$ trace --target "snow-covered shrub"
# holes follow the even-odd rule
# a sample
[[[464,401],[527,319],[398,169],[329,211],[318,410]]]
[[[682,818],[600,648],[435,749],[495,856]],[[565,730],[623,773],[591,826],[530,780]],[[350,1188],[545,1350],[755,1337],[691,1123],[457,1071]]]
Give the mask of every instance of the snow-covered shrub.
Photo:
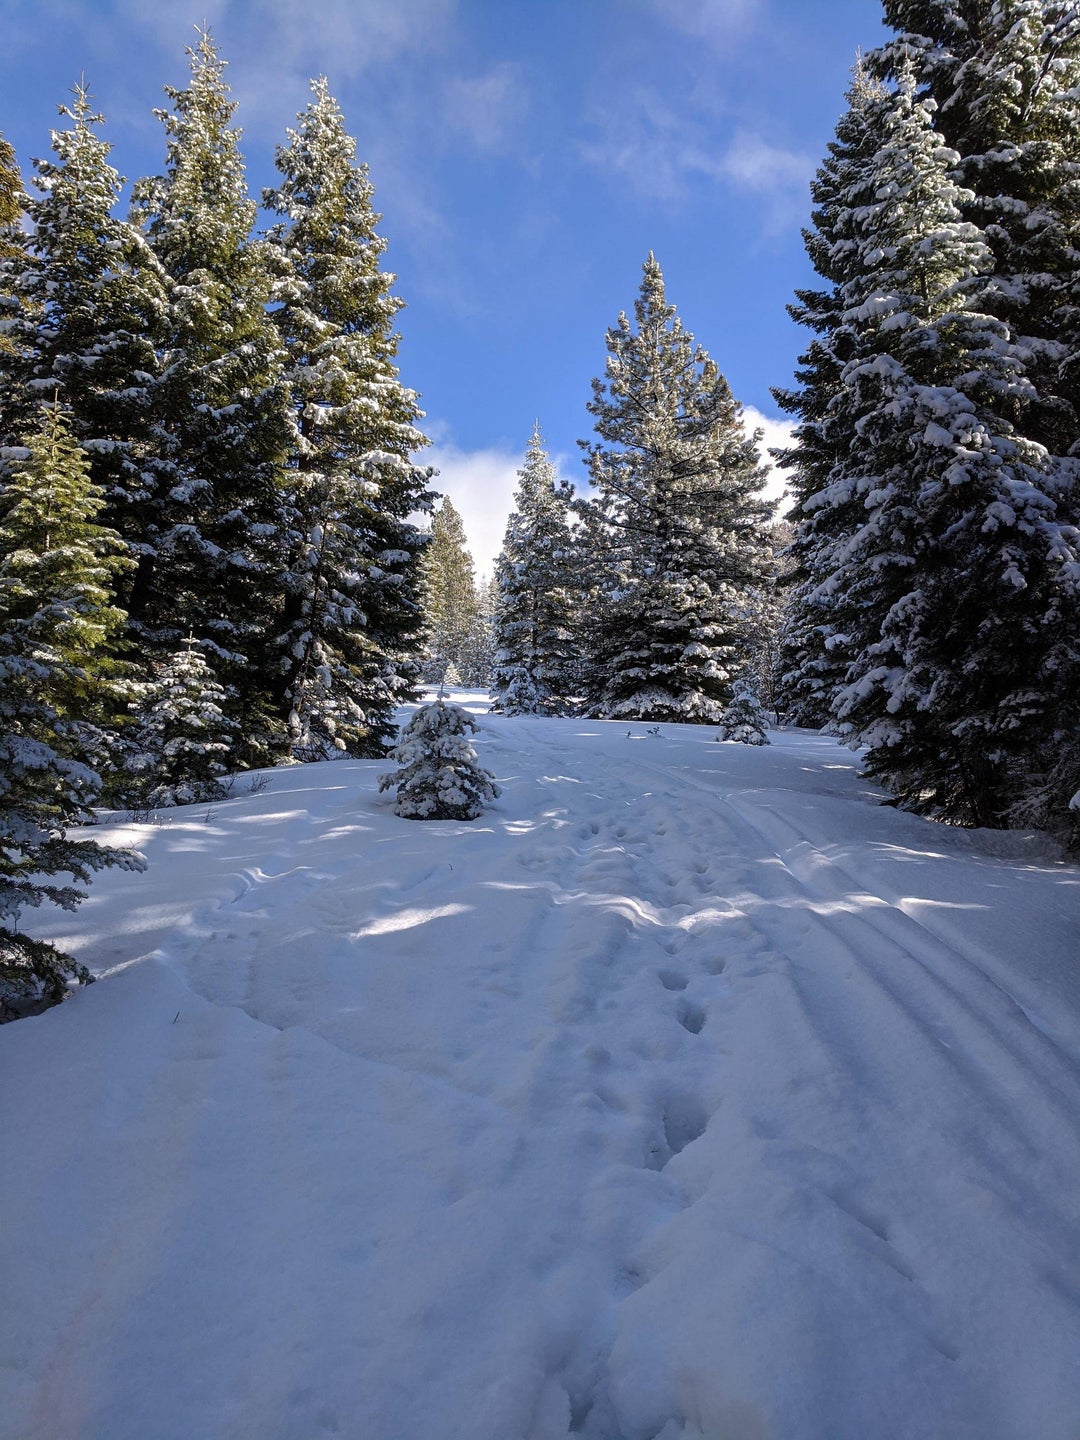
[[[380,778],[380,791],[396,787],[395,813],[404,818],[473,820],[482,812],[485,803],[496,798],[500,792],[493,776],[479,765],[477,755],[468,737],[478,727],[472,716],[460,707],[438,700],[418,709],[404,729],[392,757],[401,768]]]
[[[720,739],[755,745],[765,745],[770,743],[767,736],[768,722],[764,709],[750,684],[746,681],[736,681],[733,687],[731,699],[723,714]]]
[[[237,727],[222,710],[228,698],[202,653],[189,642],[186,648],[168,657],[155,679],[144,686],[138,708],[137,741],[141,775],[137,798],[152,808],[223,800],[228,792],[221,778],[228,769],[227,761]]]

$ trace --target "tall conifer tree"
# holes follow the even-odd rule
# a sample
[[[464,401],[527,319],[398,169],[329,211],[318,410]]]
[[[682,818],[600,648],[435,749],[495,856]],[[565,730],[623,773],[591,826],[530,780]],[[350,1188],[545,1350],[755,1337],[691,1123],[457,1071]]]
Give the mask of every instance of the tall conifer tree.
[[[868,747],[867,764],[911,806],[972,823],[1003,823],[1020,755],[1043,712],[1049,639],[1061,617],[1061,577],[1073,559],[1051,495],[1054,469],[1044,449],[1018,434],[1008,418],[1017,401],[1035,394],[1024,370],[1025,353],[983,305],[990,256],[978,227],[962,219],[961,206],[969,197],[949,176],[956,159],[932,126],[933,102],[918,99],[912,74],[904,73],[896,91],[879,95],[881,144],[842,197],[850,228],[849,279],[840,287],[854,350],[828,407],[829,420],[853,439],[812,504],[820,514],[842,517],[818,558],[820,590],[833,598],[839,620],[838,645],[848,668],[832,707],[850,741]],[[856,528],[848,523],[853,507],[863,518]]]
[[[133,626],[155,653],[171,653],[190,630],[213,650],[214,664],[236,698],[249,758],[262,758],[273,726],[260,646],[275,611],[282,523],[280,476],[288,438],[281,346],[267,311],[272,282],[265,245],[249,239],[256,209],[247,192],[224,66],[208,34],[190,52],[191,81],[187,89],[166,88],[173,110],[156,112],[167,133],[165,175],[139,182],[134,191],[134,213],[169,279],[168,304],[161,338],[162,379],[155,389],[156,444],[164,468],[159,477],[129,604]]]
[[[558,475],[544,448],[538,423],[530,438],[502,548],[496,567],[497,603],[495,619],[493,697],[498,708],[508,714],[565,715],[573,690],[574,662],[573,615],[573,551],[569,522],[572,489]]]
[[[36,160],[38,197],[28,200],[27,211],[33,227],[29,253],[13,278],[20,309],[9,333],[17,353],[9,372],[10,422],[26,432],[37,427],[36,408],[58,402],[65,408],[71,429],[89,458],[92,478],[106,499],[108,519],[137,553],[144,537],[141,510],[155,462],[151,444],[150,397],[157,366],[154,338],[159,330],[165,302],[164,278],[146,242],[132,225],[112,215],[123,181],[108,161],[110,147],[97,132],[103,118],[94,112],[84,83],[73,89],[73,103],[59,108],[72,125],[51,135],[55,160]]]
[[[402,302],[391,294],[394,276],[379,269],[386,242],[378,236],[367,167],[355,164],[356,147],[324,79],[313,82],[314,97],[275,160],[283,182],[263,196],[267,207],[285,218],[269,234],[279,271],[274,320],[287,355],[285,378],[290,390],[290,455],[286,483],[288,525],[282,586],[285,600],[268,661],[279,677],[278,700],[294,751],[310,758],[339,747],[355,754],[381,753],[394,730],[393,711],[413,690],[423,630],[416,561],[424,540],[410,517],[429,506],[429,470],[414,463],[413,454],[428,443],[415,426],[420,414],[415,394],[401,384],[393,361],[399,340],[392,327]]]
[[[477,682],[474,663],[480,615],[474,568],[460,515],[447,496],[433,515],[431,536],[422,560],[423,590],[427,631],[427,660],[424,677],[434,684],[449,676],[452,683],[473,684]]]
[[[90,477],[88,462],[56,409],[43,417],[44,430],[33,435],[0,494],[0,1017],[32,1004],[62,999],[69,981],[86,982],[86,969],[47,943],[28,938],[19,927],[21,912],[48,900],[70,910],[84,897],[76,885],[111,864],[141,869],[138,856],[67,836],[67,829],[90,820],[102,784],[89,759],[102,753],[110,687],[109,643],[124,621],[109,599],[123,550],[117,536],[95,522],[101,502]],[[75,884],[49,878],[67,875]]]
[[[594,380],[590,408],[600,441],[583,445],[593,487],[591,532],[603,550],[595,567],[608,569],[608,594],[591,664],[593,709],[606,716],[654,720],[717,721],[746,652],[739,597],[763,578],[769,558],[764,526],[771,509],[759,496],[765,481],[753,438],[744,433],[740,408],[715,364],[686,331],[666,298],[661,268],[650,253],[635,310],[636,328],[624,313],[606,338],[609,352],[605,380]]]
[[[17,263],[25,253],[26,241],[19,224],[24,200],[22,181],[13,147],[0,135],[0,357],[11,354],[14,348],[9,329],[16,317],[17,307],[14,295],[14,278],[21,266]],[[5,381],[0,377],[0,406],[4,405]],[[3,418],[0,414],[0,437],[3,433]]]

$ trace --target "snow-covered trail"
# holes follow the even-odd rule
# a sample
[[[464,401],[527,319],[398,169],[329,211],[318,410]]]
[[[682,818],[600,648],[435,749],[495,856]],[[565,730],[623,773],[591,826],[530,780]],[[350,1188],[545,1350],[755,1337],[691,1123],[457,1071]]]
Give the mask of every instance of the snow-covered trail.
[[[942,830],[879,805],[848,754],[823,736],[781,734],[766,751],[715,743],[707,730],[487,717],[478,748],[505,788],[501,801],[474,824],[402,822],[374,792],[381,765],[354,761],[273,773],[271,789],[131,832],[152,862],[145,877],[104,875],[76,916],[54,916],[52,930],[104,977],[60,1010],[0,1030],[6,1106],[0,1434],[25,1440],[315,1440],[562,1440],[1075,1440],[1080,1414],[1080,871],[1026,855],[1018,841]]]

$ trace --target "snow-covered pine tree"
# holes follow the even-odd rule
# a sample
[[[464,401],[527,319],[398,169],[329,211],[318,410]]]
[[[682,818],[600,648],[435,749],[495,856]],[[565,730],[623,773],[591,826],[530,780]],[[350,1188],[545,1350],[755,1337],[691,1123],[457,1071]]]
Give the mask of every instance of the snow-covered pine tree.
[[[1057,457],[1071,454],[1080,439],[1080,186],[1080,10],[1069,0],[884,0],[885,21],[900,33],[867,60],[880,75],[894,77],[912,63],[918,80],[937,102],[936,127],[957,155],[952,175],[967,192],[961,207],[964,218],[980,226],[992,257],[989,268],[997,283],[987,288],[986,305],[1027,349],[1026,368],[1035,390],[1017,418],[1021,431]]]
[[[1062,613],[1065,579],[1075,560],[1051,497],[1053,471],[1045,450],[1017,434],[1008,417],[1035,392],[1024,372],[1024,351],[982,304],[990,255],[979,229],[961,218],[964,195],[949,175],[957,160],[933,127],[933,102],[918,99],[912,74],[903,73],[895,92],[880,97],[882,144],[846,194],[852,237],[851,279],[842,286],[845,322],[856,332],[855,355],[845,366],[829,409],[857,440],[814,502],[818,509],[862,510],[863,524],[849,533],[846,522],[822,559],[823,591],[834,597],[848,670],[833,707],[849,743],[867,747],[867,769],[887,783],[907,806],[968,823],[1000,824],[1007,811],[1027,725],[1039,723],[1045,701],[1041,682]]]
[[[135,742],[138,752],[137,779],[135,797],[138,805],[156,808],[221,800],[228,794],[221,778],[228,770],[228,758],[234,746],[235,722],[227,718],[228,697],[191,636],[184,646],[158,665],[154,678],[142,686],[138,705]]]
[[[849,505],[819,506],[819,496],[859,444],[852,415],[834,400],[841,393],[843,368],[857,355],[861,332],[847,320],[843,287],[857,275],[862,253],[853,230],[853,212],[849,199],[882,145],[883,87],[869,76],[860,61],[847,96],[848,107],[837,124],[835,136],[811,186],[813,217],[803,236],[813,267],[829,288],[798,290],[796,303],[787,307],[793,319],[815,333],[796,371],[797,387],[772,391],[780,407],[797,418],[792,445],[776,453],[789,472],[793,502],[788,518],[793,527],[784,574],[785,601],[778,648],[779,706],[792,723],[820,728],[830,721],[832,701],[844,679],[845,666],[833,595],[820,587],[829,570],[827,553],[841,538],[857,532],[864,519],[860,498],[853,494]]]
[[[59,107],[71,128],[52,132],[53,160],[36,160],[35,186],[42,193],[25,205],[33,229],[28,252],[12,276],[19,309],[9,332],[18,357],[10,362],[5,385],[9,424],[26,431],[35,427],[37,407],[58,401],[90,462],[92,479],[107,501],[103,519],[137,551],[143,539],[140,511],[155,463],[150,444],[149,391],[157,366],[154,342],[164,306],[165,281],[147,244],[134,227],[112,215],[123,181],[108,161],[110,147],[97,132],[103,117],[94,113],[86,86],[73,88],[73,104]]]
[[[787,577],[793,567],[790,555],[794,528],[785,520],[773,522],[767,531],[771,554],[770,571],[760,585],[746,593],[742,608],[748,630],[747,643],[748,657],[742,678],[748,681],[766,709],[772,709],[778,725],[785,712],[782,685],[783,669],[781,651],[784,629],[784,607]]]
[[[128,606],[133,631],[151,654],[171,654],[190,630],[212,651],[215,668],[230,693],[245,760],[265,760],[276,732],[262,648],[278,607],[283,518],[279,481],[289,439],[281,345],[267,309],[272,286],[266,245],[249,238],[256,209],[247,192],[223,60],[203,32],[189,52],[191,79],[188,89],[165,88],[174,108],[156,112],[167,133],[165,175],[140,181],[134,189],[133,212],[169,279],[168,301],[160,340],[162,374],[152,396],[158,455],[165,468],[157,477]]]
[[[635,309],[636,329],[624,313],[608,334],[606,379],[594,381],[589,411],[595,416],[599,442],[582,442],[593,487],[591,533],[605,552],[595,558],[595,572],[609,571],[609,590],[589,664],[592,673],[591,708],[603,716],[668,721],[717,721],[729,693],[732,676],[745,660],[738,602],[744,590],[760,581],[769,560],[764,528],[771,507],[759,496],[766,476],[727,382],[666,302],[662,270],[650,253]]]
[[[1032,388],[1006,411],[1016,432],[1046,449],[1051,459],[1044,489],[1064,524],[1080,525],[1080,199],[1080,12],[1072,0],[905,0],[885,0],[885,20],[900,33],[868,60],[880,74],[894,76],[914,58],[917,75],[938,103],[937,126],[957,155],[952,173],[967,192],[960,206],[963,217],[979,225],[992,256],[982,306],[1007,326]],[[1061,759],[1071,748],[1070,722],[1080,690],[1080,607],[1075,590],[1044,617],[1042,634],[1056,633],[1057,647],[1031,675],[1041,697],[1040,714],[1026,717],[1025,757],[1014,765],[1029,772],[1029,783],[1021,784],[1016,820],[1067,829],[1076,822],[1068,808],[1072,771]]]
[[[404,729],[392,756],[400,768],[380,777],[380,790],[396,789],[395,811],[400,817],[424,820],[447,819],[474,820],[488,803],[498,797],[500,790],[491,773],[482,767],[468,735],[479,727],[468,711],[439,699],[418,709]]]
[[[724,741],[734,741],[757,746],[769,744],[768,733],[768,722],[763,706],[749,681],[740,679],[734,683],[729,701],[722,715],[720,739]]]
[[[444,680],[448,667],[453,666],[464,685],[477,684],[474,662],[475,641],[479,618],[479,608],[473,564],[460,515],[448,497],[444,497],[432,520],[431,536],[422,558],[422,590],[427,630],[427,657],[423,679],[436,685]]]
[[[393,711],[412,695],[424,633],[417,560],[425,541],[410,517],[430,507],[429,471],[410,458],[428,442],[415,426],[420,414],[415,394],[401,384],[393,361],[399,342],[392,325],[402,302],[390,293],[395,276],[379,269],[386,242],[377,234],[367,167],[355,163],[356,146],[324,78],[312,83],[314,98],[275,157],[282,184],[263,193],[266,207],[284,218],[268,235],[278,273],[273,317],[287,355],[285,377],[291,397],[291,435],[286,487],[289,528],[281,584],[285,600],[267,661],[280,677],[278,701],[294,755],[321,758],[339,748],[354,754],[381,754],[394,730]]]
[[[473,651],[478,686],[490,689],[494,674],[495,640],[495,627],[499,601],[499,592],[496,576],[490,575],[481,580],[476,587],[477,603],[477,623]]]
[[[77,886],[105,867],[143,868],[138,855],[67,836],[68,828],[90,821],[102,784],[91,762],[104,745],[101,724],[115,698],[110,694],[110,643],[124,621],[109,599],[123,547],[114,533],[94,523],[102,502],[91,481],[87,461],[57,409],[44,415],[45,430],[30,437],[0,494],[0,1018],[63,998],[70,982],[86,982],[87,969],[49,944],[25,936],[19,927],[20,913],[47,900],[71,910],[84,896]],[[47,878],[67,875],[73,883]]]
[[[7,329],[17,317],[17,305],[14,295],[14,277],[23,267],[27,241],[19,225],[25,196],[13,146],[0,133],[0,356],[11,356],[15,347]],[[4,404],[5,382],[0,378],[0,407]],[[3,419],[0,415],[0,444],[3,436]]]
[[[529,441],[515,496],[495,574],[497,590],[492,691],[495,707],[507,714],[566,715],[574,691],[573,590],[573,550],[569,522],[572,488],[560,479],[544,448],[538,423]]]

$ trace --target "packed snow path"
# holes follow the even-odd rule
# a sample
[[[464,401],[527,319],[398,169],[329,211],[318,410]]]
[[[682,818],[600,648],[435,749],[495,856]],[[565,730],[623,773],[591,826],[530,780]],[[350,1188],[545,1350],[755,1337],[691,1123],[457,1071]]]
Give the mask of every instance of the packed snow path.
[[[722,1440],[1075,1440],[1080,1419],[1080,874],[1007,838],[947,831],[882,806],[849,754],[819,735],[781,734],[767,750],[716,742],[708,729],[485,717],[477,749],[504,786],[502,799],[474,824],[401,821],[375,789],[384,764],[348,761],[273,773],[269,790],[104,834],[140,844],[151,862],[145,876],[103,875],[80,912],[47,922],[103,979],[56,1011],[0,1029],[5,1094],[0,1434],[30,1440]]]

